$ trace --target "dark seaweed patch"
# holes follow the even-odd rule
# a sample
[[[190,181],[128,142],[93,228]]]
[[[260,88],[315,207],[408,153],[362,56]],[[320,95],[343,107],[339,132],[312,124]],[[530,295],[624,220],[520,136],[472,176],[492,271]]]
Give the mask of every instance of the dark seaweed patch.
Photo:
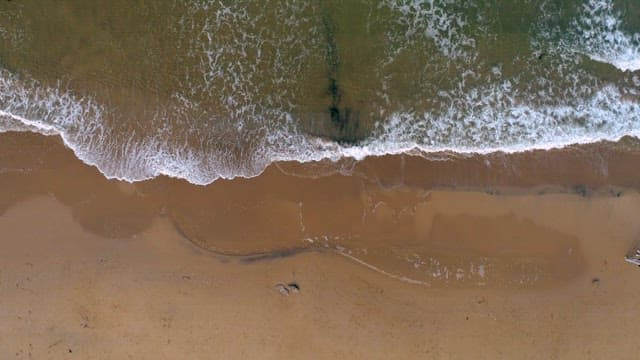
[[[342,129],[344,124],[341,124],[341,119],[340,110],[335,106],[329,106],[329,111],[332,122]]]
[[[340,61],[335,36],[335,25],[330,13],[325,10],[323,16],[323,22],[325,30],[327,71],[328,85],[327,91],[331,101],[327,109],[330,120],[337,132],[332,139],[340,143],[357,143],[360,139],[358,135],[359,123],[357,112],[352,112],[351,108],[347,107],[341,107],[342,93],[339,83],[339,71]]]

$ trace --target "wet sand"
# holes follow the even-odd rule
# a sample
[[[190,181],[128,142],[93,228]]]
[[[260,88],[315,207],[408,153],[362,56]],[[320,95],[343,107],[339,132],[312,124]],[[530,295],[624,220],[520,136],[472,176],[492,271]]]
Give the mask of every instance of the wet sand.
[[[9,358],[294,358],[595,358],[635,359],[640,346],[630,337],[640,329],[636,320],[640,289],[634,285],[640,270],[622,260],[640,233],[640,204],[638,159],[633,140],[545,152],[460,158],[438,161],[405,155],[336,164],[276,164],[256,178],[219,181],[204,188],[166,177],[134,184],[105,179],[97,170],[81,163],[54,137],[9,133],[0,135],[0,339],[0,354]],[[301,291],[280,294],[277,285],[295,282]]]

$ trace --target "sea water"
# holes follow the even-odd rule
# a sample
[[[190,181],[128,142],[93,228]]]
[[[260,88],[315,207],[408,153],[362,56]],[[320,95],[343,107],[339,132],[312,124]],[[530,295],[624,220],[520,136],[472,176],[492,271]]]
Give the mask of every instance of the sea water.
[[[258,176],[271,162],[353,158],[420,151],[421,155],[445,151],[459,154],[528,151],[640,135],[640,2],[633,0],[377,0],[297,0],[158,0],[154,1],[15,0],[0,2],[0,131],[30,131],[60,136],[81,160],[98,168],[106,177],[135,181],[166,175],[205,185],[220,178]]]

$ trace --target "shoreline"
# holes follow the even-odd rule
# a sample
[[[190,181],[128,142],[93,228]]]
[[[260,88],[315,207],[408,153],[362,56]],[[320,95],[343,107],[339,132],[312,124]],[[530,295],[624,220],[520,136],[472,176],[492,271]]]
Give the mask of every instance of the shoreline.
[[[420,206],[432,192],[457,192],[482,193],[493,199],[511,195],[526,196],[572,194],[582,198],[619,197],[640,192],[640,150],[635,150],[635,140],[628,139],[624,142],[508,155],[500,154],[435,161],[413,156],[388,156],[356,161],[305,163],[278,163],[271,166],[260,176],[248,179],[220,180],[208,186],[193,185],[183,180],[162,177],[138,183],[131,183],[105,179],[96,168],[85,165],[56,138],[29,133],[0,133],[0,178],[4,190],[0,190],[0,214],[23,199],[43,194],[50,194],[72,208],[77,220],[87,229],[108,237],[127,237],[143,231],[157,215],[166,215],[183,236],[205,248],[228,254],[263,254],[268,251],[261,244],[262,238],[270,241],[269,249],[309,248],[308,243],[300,243],[300,239],[319,237],[328,234],[345,237],[365,234],[367,228],[379,226],[382,220],[376,218],[377,204],[382,203],[391,211],[401,212],[403,208]],[[400,224],[394,228],[399,231],[408,231],[408,225]],[[363,224],[367,216],[372,222]],[[249,218],[252,224],[243,224]]]
[[[320,178],[335,174],[349,176],[354,175],[363,177],[385,175],[379,173],[379,168],[393,164],[396,171],[404,172],[411,171],[414,177],[444,171],[453,177],[462,169],[470,167],[480,175],[467,180],[461,179],[450,184],[439,183],[433,181],[424,185],[434,188],[480,191],[491,185],[507,188],[530,188],[534,186],[552,186],[572,183],[579,184],[578,175],[587,175],[591,181],[598,176],[602,178],[581,185],[597,188],[609,186],[631,187],[640,190],[640,186],[625,179],[631,172],[624,172],[624,165],[640,158],[640,139],[626,134],[616,141],[603,140],[595,142],[569,144],[563,147],[535,148],[520,151],[461,152],[448,151],[426,152],[415,148],[395,154],[367,155],[362,158],[347,156],[336,159],[325,159],[301,162],[296,160],[275,161],[266,166],[259,174],[250,177],[238,176],[231,178],[219,178],[207,184],[192,183],[188,179],[161,174],[149,179],[129,181],[129,180],[105,176],[96,165],[86,163],[78,157],[59,135],[38,133],[29,131],[0,131],[0,140],[7,143],[4,147],[8,150],[12,147],[33,147],[37,149],[45,148],[56,153],[55,158],[63,157],[69,161],[73,158],[82,166],[95,170],[107,181],[135,185],[159,181],[182,182],[198,187],[207,187],[219,182],[242,181],[249,181],[274,171],[280,171],[281,175],[308,178]],[[518,174],[528,172],[534,169],[538,171],[542,170],[544,174],[529,180]],[[559,173],[552,173],[560,169],[540,167],[555,164],[574,167]],[[486,179],[488,172],[496,172],[493,176],[497,181]],[[508,173],[506,166],[511,166],[512,173]],[[571,164],[574,160],[581,164]],[[407,171],[404,167],[413,167]],[[544,177],[552,177],[545,181]],[[41,154],[43,158],[49,155]],[[385,181],[381,178],[376,180]]]
[[[433,161],[413,156],[390,156],[334,163],[320,162],[311,164],[279,163],[269,167],[261,176],[248,179],[220,180],[208,186],[193,185],[183,180],[164,177],[137,183],[107,180],[98,170],[83,163],[57,139],[29,133],[0,133],[0,161],[3,171],[0,175],[4,190],[0,197],[0,214],[30,197],[48,194],[71,208],[75,218],[87,231],[109,238],[128,238],[144,231],[159,217],[167,218],[178,234],[203,250],[223,256],[232,256],[247,262],[275,258],[284,258],[298,253],[330,250],[348,256],[358,249],[374,243],[384,247],[389,237],[402,237],[405,243],[418,243],[432,236],[420,224],[433,223],[436,215],[450,206],[433,198],[458,198],[495,207],[502,203],[539,200],[553,203],[563,198],[595,202],[621,198],[635,198],[640,188],[640,170],[633,166],[640,158],[640,151],[635,151],[632,142],[626,151],[623,143],[568,148],[554,151],[469,157],[443,161]],[[529,225],[519,224],[517,219],[504,218],[495,224],[512,224],[512,232]],[[456,220],[452,218],[443,228],[455,228],[455,221],[461,221],[464,226],[474,219]],[[494,231],[479,228],[479,232]]]

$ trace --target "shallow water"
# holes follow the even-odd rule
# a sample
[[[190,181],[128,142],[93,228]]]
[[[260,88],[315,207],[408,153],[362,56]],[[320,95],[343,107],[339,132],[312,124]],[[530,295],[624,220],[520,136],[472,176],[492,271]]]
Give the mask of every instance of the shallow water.
[[[13,1],[0,3],[0,125],[3,130],[27,130],[60,135],[82,161],[97,166],[105,176],[135,181],[166,174],[204,185],[220,177],[257,176],[270,162],[286,160],[305,161],[397,153],[418,149],[425,153],[441,151],[468,152],[519,151],[634,136],[640,132],[640,4],[633,0],[515,1],[500,0],[463,2],[426,0],[342,1],[186,1],[166,0],[149,2],[111,1]]]

